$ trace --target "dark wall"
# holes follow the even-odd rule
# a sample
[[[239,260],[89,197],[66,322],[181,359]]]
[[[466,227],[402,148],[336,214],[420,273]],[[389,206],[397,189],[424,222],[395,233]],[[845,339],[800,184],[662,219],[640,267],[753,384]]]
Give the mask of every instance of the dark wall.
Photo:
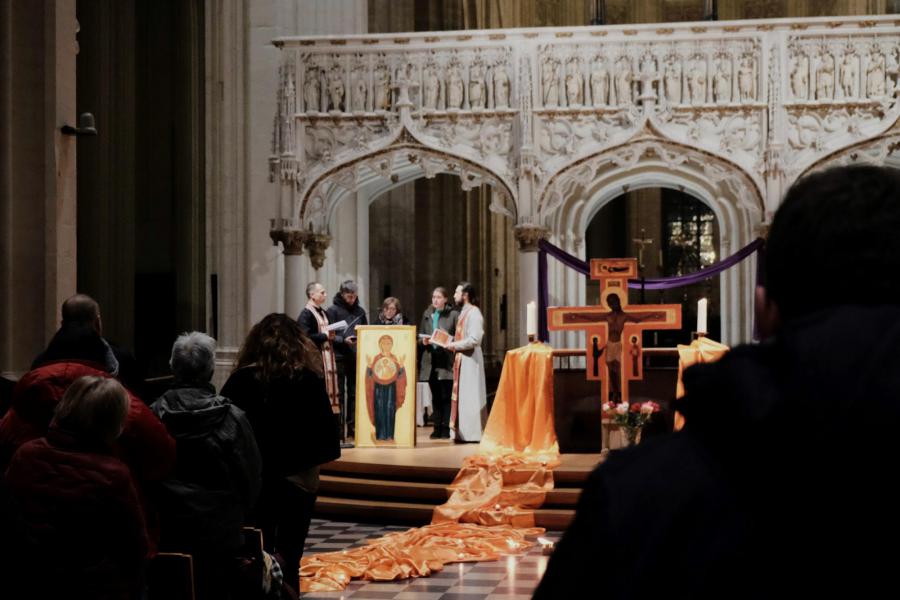
[[[78,167],[78,288],[101,302],[106,336],[132,348],[150,375],[166,374],[171,343],[179,332],[204,327],[205,238],[203,141],[204,137],[203,2],[199,0],[80,0],[76,7],[80,25],[78,67],[78,112],[94,112],[99,135],[79,142]]]

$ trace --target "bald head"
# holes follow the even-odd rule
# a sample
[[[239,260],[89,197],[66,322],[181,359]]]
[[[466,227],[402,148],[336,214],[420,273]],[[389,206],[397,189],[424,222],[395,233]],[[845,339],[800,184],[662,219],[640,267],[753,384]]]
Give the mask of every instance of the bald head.
[[[92,326],[101,334],[100,309],[99,305],[95,300],[89,296],[84,294],[77,294],[64,301],[61,311],[62,321],[62,325],[81,325]]]

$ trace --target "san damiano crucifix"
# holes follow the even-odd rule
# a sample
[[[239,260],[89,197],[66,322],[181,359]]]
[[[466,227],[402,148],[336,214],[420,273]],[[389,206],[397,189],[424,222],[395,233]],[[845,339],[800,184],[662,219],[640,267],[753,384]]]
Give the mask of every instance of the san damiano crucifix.
[[[600,282],[600,304],[596,306],[548,308],[548,325],[550,330],[585,330],[586,336],[587,380],[601,380],[601,401],[628,402],[628,381],[642,379],[642,334],[643,330],[681,329],[681,305],[628,305],[628,280],[638,276],[638,261],[633,258],[622,259],[591,259],[591,278]]]

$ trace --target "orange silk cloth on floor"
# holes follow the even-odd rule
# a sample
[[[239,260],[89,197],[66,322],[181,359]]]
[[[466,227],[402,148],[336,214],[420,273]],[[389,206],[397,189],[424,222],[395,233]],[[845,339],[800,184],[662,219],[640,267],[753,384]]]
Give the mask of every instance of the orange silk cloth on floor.
[[[690,345],[677,345],[679,357],[679,369],[676,390],[676,399],[683,397],[685,393],[682,377],[685,368],[700,363],[709,363],[717,361],[729,350],[727,346],[704,337],[692,341]],[[676,410],[674,429],[678,431],[683,428],[685,421],[683,416]]]
[[[462,468],[449,488],[452,492],[448,502],[435,508],[431,525],[369,541],[367,546],[344,551],[311,555],[300,560],[301,592],[339,591],[345,588],[352,578],[381,581],[427,576],[453,562],[497,560],[500,556],[522,552],[534,544],[527,540],[543,533],[543,529],[534,527],[534,509],[539,507],[553,486],[553,468],[560,463],[553,419],[553,376],[551,348],[544,344],[531,344],[507,353],[499,386],[478,454],[467,457]]]

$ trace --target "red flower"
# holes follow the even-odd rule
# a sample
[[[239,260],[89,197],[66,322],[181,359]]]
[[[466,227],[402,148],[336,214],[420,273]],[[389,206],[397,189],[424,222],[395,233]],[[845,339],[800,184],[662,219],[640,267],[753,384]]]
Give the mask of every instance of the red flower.
[[[630,407],[630,412],[640,412],[641,408],[641,403],[632,403]]]

